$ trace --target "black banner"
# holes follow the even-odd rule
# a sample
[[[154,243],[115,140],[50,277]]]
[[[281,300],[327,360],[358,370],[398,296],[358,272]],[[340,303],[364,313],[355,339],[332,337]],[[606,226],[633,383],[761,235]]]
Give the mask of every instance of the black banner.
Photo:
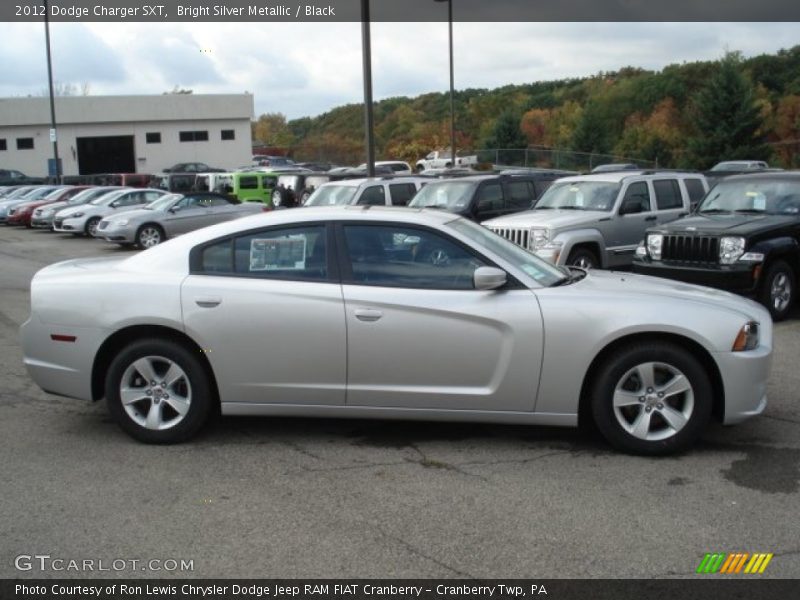
[[[1,580],[0,585],[0,600],[260,600],[269,599],[292,600],[407,600],[456,600],[540,598],[555,600],[625,600],[629,599],[666,600],[784,600],[796,596],[797,580],[765,580],[746,575],[726,577],[700,576],[690,579],[648,580],[571,580],[549,579],[435,580],[329,580],[229,579],[207,580],[169,579],[158,580],[72,579],[50,580]]]
[[[103,21],[108,22],[246,22],[290,22],[294,21],[341,22],[355,22],[361,19],[361,0],[176,0],[50,0],[47,4],[42,0],[3,0],[0,4],[0,21],[18,22],[43,20],[45,11],[53,22]],[[666,22],[800,22],[800,2],[792,0],[672,0],[668,3],[650,0],[453,0],[453,20],[464,22],[621,22],[629,21]],[[447,1],[423,0],[370,0],[371,21],[380,22],[408,22],[447,21]]]

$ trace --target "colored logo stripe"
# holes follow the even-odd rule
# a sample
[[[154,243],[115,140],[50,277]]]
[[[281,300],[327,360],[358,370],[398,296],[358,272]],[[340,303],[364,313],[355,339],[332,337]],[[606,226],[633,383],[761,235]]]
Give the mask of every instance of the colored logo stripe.
[[[763,573],[774,555],[773,553],[758,553],[752,554],[744,552],[738,553],[706,553],[696,570],[697,574],[713,574],[718,572],[721,574],[738,574],[743,572],[746,574],[759,574]]]

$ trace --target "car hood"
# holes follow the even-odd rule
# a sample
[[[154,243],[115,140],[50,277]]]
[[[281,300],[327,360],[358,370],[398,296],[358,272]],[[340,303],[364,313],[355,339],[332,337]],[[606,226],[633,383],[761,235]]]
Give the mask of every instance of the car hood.
[[[688,233],[700,235],[706,234],[711,235],[742,235],[746,236],[769,230],[790,226],[797,223],[798,216],[794,215],[765,215],[743,214],[716,214],[708,215],[694,214],[653,229],[663,233],[677,234]]]
[[[611,218],[611,212],[597,211],[535,209],[532,210],[484,221],[483,226],[512,227],[548,227],[552,229],[561,229],[593,224],[603,219]]]
[[[117,212],[112,212],[103,219],[107,221],[112,221],[122,219],[135,219],[139,218],[143,219],[152,218],[157,218],[163,215],[164,211],[139,208],[137,209],[128,210]]]
[[[63,218],[69,218],[73,214],[79,212],[83,213],[83,217],[92,216],[101,216],[112,213],[115,209],[108,206],[85,204],[65,208],[58,212],[56,216]]]
[[[622,272],[591,270],[587,277],[571,286],[589,294],[612,294],[627,298],[638,297],[656,297],[660,299],[669,298],[676,301],[683,301],[692,304],[702,304],[715,310],[726,309],[740,314],[746,318],[762,322],[770,320],[769,315],[761,305],[751,300],[720,290],[662,278]]]
[[[55,213],[62,209],[67,207],[67,201],[61,202],[55,202],[39,208],[46,210],[50,210],[52,209]],[[79,205],[74,205],[77,206]]]

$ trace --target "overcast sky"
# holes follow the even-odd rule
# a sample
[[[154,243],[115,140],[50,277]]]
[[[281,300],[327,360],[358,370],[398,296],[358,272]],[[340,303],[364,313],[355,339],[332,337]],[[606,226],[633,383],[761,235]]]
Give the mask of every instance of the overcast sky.
[[[217,24],[173,23],[50,23],[55,80],[61,84],[89,85],[90,94],[159,94],[177,85],[201,93],[254,93],[256,115],[266,112],[282,112],[289,118],[318,115],[338,105],[362,101],[361,40],[360,23],[221,23]],[[719,58],[728,49],[742,51],[746,57],[800,44],[800,24],[790,23],[454,23],[455,81],[457,88],[498,86],[589,75],[626,66],[659,69],[669,64]],[[449,80],[446,23],[376,23],[372,24],[374,99],[448,90]],[[0,97],[42,95],[47,89],[43,23],[0,23],[0,66]]]

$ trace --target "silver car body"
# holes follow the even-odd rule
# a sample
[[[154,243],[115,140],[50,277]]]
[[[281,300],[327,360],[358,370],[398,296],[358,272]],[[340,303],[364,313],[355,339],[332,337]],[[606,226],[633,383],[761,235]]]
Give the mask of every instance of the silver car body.
[[[38,271],[31,283],[31,315],[21,328],[25,364],[34,381],[47,392],[94,401],[103,395],[101,362],[110,345],[144,330],[150,337],[156,329],[185,340],[208,359],[224,414],[409,418],[576,426],[581,390],[590,365],[608,345],[635,335],[673,335],[701,349],[718,371],[723,387],[724,423],[735,423],[764,411],[772,342],[772,323],[766,310],[754,302],[720,291],[631,274],[592,272],[571,285],[543,288],[529,272],[463,233],[461,228],[481,226],[443,212],[371,207],[278,211],[232,221],[195,231],[128,258],[79,259],[56,264]],[[345,222],[366,225],[378,223],[421,228],[447,237],[497,265],[520,284],[506,290],[440,290],[344,284],[333,278],[325,282],[287,280],[190,272],[190,253],[204,244],[271,228]],[[745,352],[732,352],[732,346],[745,322],[761,323],[759,346]]]
[[[170,194],[145,207],[121,212],[103,218],[99,224],[95,236],[110,242],[125,244],[135,243],[138,231],[142,226],[150,224],[159,226],[168,239],[210,225],[262,212],[265,208],[263,204],[247,202],[238,204],[226,201],[225,197],[204,193],[187,193],[185,194]]]
[[[307,207],[320,206],[370,205],[401,206],[406,206],[415,193],[425,185],[430,182],[430,178],[410,177],[390,178],[364,178],[333,181],[319,186],[303,205]]]
[[[0,222],[5,222],[10,213],[18,206],[28,202],[38,200],[43,198],[54,191],[61,188],[63,186],[49,185],[43,185],[41,186],[35,186],[24,190],[20,189],[15,193],[10,194],[9,197],[0,200]]]
[[[590,248],[603,268],[630,265],[636,248],[648,227],[672,221],[688,213],[691,207],[691,198],[686,186],[686,179],[696,179],[707,192],[708,185],[703,175],[692,173],[672,173],[668,172],[644,173],[625,171],[563,178],[556,181],[542,196],[534,209],[484,221],[484,226],[555,264],[563,265],[567,263],[573,249],[580,247]],[[590,205],[577,210],[539,208],[563,186],[588,185],[607,185],[609,190],[614,190],[614,196],[602,201],[606,203],[602,209],[595,209]],[[662,182],[675,181],[680,195],[680,204],[661,209],[655,186]],[[622,203],[633,191],[647,189],[647,209],[634,214],[619,214]]]
[[[137,206],[141,206],[149,203],[168,193],[163,190],[130,188],[109,193],[94,200],[90,203],[71,207],[63,209],[55,214],[53,222],[53,229],[57,232],[79,234],[84,234],[91,221],[99,224],[101,219],[116,212],[128,211]]]
[[[123,189],[131,189],[126,187],[106,186],[99,186],[86,189],[67,200],[48,204],[35,209],[32,215],[31,222],[32,227],[37,228],[52,228],[55,215],[64,208],[77,206],[87,204],[93,200],[103,195]]]

